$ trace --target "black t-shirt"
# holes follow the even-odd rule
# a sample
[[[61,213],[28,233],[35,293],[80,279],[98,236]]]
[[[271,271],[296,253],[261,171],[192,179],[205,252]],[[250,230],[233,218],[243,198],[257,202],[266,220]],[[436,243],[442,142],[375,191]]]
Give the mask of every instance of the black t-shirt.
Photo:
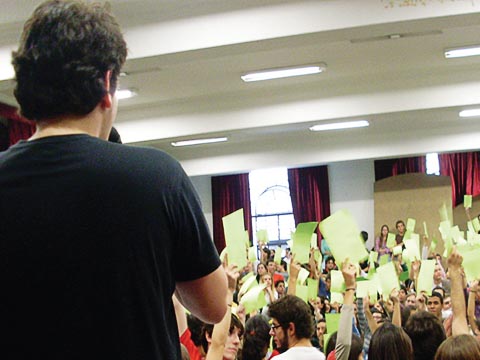
[[[179,340],[171,297],[177,281],[195,280],[214,271],[220,263],[193,186],[179,164],[168,155],[157,150],[110,143],[87,135],[70,135],[44,138],[28,142],[22,141],[0,155],[0,333],[0,359],[180,359]]]

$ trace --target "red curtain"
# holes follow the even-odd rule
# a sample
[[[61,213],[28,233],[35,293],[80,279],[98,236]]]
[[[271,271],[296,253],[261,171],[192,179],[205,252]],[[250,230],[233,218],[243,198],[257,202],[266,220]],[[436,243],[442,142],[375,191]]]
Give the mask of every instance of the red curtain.
[[[327,166],[318,166],[302,168],[288,169],[288,178],[293,211],[296,225],[304,222],[321,221],[330,215],[329,181],[328,180],[328,170]],[[321,243],[321,234],[317,227],[317,235],[318,247]]]
[[[27,139],[32,136],[35,131],[36,127],[34,122],[28,120],[19,115],[17,109],[14,107],[0,103],[0,117],[4,118],[8,120],[8,130],[9,146],[16,144],[20,140]]]
[[[249,173],[244,174],[221,176],[214,176],[211,181],[212,189],[213,226],[213,235],[215,245],[219,253],[226,247],[222,219],[225,216],[239,209],[243,208],[245,226],[249,233],[250,240],[252,237],[252,232],[251,211],[249,187]]]
[[[413,157],[393,159],[377,160],[374,162],[375,170],[375,180],[378,181],[382,179],[397,175],[409,173],[414,173],[418,172],[422,173],[426,173],[426,156],[421,156],[417,157]]]
[[[452,185],[452,205],[454,207],[463,202],[463,196],[468,194],[475,196],[480,194],[480,152],[469,152],[465,153],[439,154],[440,174],[446,176],[450,176]]]

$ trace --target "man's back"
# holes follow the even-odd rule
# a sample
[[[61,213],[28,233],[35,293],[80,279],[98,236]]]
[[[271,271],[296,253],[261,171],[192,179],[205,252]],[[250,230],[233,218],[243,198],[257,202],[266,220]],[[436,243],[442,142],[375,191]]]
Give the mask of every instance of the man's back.
[[[124,359],[179,359],[178,344],[171,295],[175,288],[175,282],[193,280],[209,274],[219,266],[219,261],[210,238],[199,204],[190,182],[177,162],[159,151],[109,143],[87,135],[69,135],[43,138],[28,142],[22,142],[0,156],[0,282],[2,286],[0,313],[2,338],[1,357],[8,359],[24,358],[73,359],[101,358]]]

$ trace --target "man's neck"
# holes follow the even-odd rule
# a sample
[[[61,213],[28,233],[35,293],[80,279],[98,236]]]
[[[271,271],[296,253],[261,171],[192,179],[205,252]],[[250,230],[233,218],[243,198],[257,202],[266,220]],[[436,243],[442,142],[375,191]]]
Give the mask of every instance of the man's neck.
[[[310,339],[304,338],[299,339],[295,338],[291,338],[289,342],[289,349],[293,348],[294,347],[312,347],[312,345]]]

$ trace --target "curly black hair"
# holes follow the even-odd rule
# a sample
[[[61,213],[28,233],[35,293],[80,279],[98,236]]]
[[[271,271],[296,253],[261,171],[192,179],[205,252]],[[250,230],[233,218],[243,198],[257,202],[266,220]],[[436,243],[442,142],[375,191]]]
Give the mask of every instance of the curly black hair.
[[[127,57],[127,47],[119,26],[114,17],[104,5],[74,1],[53,0],[44,2],[36,8],[33,14],[25,24],[18,50],[12,53],[12,62],[16,75],[15,96],[25,117],[32,120],[44,120],[64,115],[85,115],[92,111],[106,94],[105,75],[110,70],[112,74],[110,79],[111,93],[115,91],[120,70]]]

